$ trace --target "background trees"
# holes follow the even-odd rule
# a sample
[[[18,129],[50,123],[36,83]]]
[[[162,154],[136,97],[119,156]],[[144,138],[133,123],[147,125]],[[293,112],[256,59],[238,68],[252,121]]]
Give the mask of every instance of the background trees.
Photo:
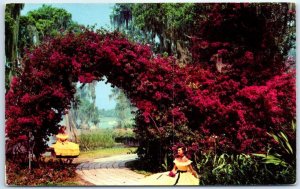
[[[38,44],[47,38],[57,36],[69,31],[80,32],[80,25],[72,20],[72,15],[64,9],[58,8],[53,7],[48,5],[43,5],[42,7],[36,10],[31,11],[25,16],[21,16],[20,21],[20,34],[22,37],[19,44],[19,49],[21,50],[20,54],[23,55],[24,53],[24,48],[30,48],[34,45]]]
[[[48,5],[44,5],[40,8],[36,10],[30,12],[25,16],[20,16],[20,13],[25,4],[7,4],[5,12],[5,22],[6,48],[6,93],[10,87],[11,77],[18,75],[19,69],[23,66],[20,61],[23,57],[26,49],[31,49],[34,45],[38,45],[39,43],[47,38],[52,37],[63,34],[68,31],[80,32],[82,26],[73,21],[70,13],[63,9],[55,8]]]
[[[189,42],[188,38],[191,34],[193,30],[195,11],[195,6],[191,3],[179,4],[181,3],[172,4],[168,3],[160,4],[162,3],[152,4],[115,4],[111,17],[112,23],[115,28],[125,34],[130,39],[137,42],[150,45],[154,52],[167,55],[175,55],[180,63],[188,63],[190,60],[190,55],[187,49]]]
[[[18,53],[19,33],[20,17],[20,12],[21,10],[24,6],[24,4],[9,4],[6,6],[5,15],[5,45],[6,43],[5,50],[6,59],[5,66],[5,73],[6,71],[5,79],[5,83],[6,91],[9,87],[10,81],[11,81],[11,77],[16,74],[18,67],[19,69],[19,63],[20,65],[18,58],[19,58]]]
[[[112,95],[111,93],[110,98],[114,98],[116,101],[115,113],[118,119],[118,123],[117,127],[120,128],[132,128],[134,115],[135,111],[136,108],[132,106],[131,102],[129,100],[125,94],[121,89],[117,88],[113,88],[112,91]]]

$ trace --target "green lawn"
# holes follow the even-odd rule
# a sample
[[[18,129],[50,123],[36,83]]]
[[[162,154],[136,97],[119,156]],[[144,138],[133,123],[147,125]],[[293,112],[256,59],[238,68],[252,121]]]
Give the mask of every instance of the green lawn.
[[[88,161],[92,159],[105,157],[109,157],[110,156],[124,154],[133,153],[135,152],[137,148],[135,147],[119,147],[115,148],[104,148],[93,150],[88,151],[84,151],[80,152],[80,155],[74,161],[79,163],[81,162]]]

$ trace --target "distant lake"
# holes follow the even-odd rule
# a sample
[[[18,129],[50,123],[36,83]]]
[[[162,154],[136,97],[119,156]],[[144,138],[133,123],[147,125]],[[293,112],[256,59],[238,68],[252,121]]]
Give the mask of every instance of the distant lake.
[[[98,124],[99,128],[112,128],[116,126],[117,126],[118,120],[116,117],[101,117],[100,119],[100,123]]]
[[[98,123],[98,127],[101,128],[112,128],[116,126],[117,126],[118,122],[118,118],[116,117],[100,117],[100,123]],[[128,124],[132,125],[134,122],[133,117],[127,117],[126,119],[122,121],[122,124]]]

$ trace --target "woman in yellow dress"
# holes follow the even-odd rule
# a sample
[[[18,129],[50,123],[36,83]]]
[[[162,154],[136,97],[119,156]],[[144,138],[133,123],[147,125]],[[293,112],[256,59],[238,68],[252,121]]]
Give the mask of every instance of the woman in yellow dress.
[[[56,136],[57,140],[56,142],[52,147],[54,150],[56,157],[67,157],[65,158],[72,157],[77,157],[80,153],[79,149],[79,145],[75,143],[68,141],[68,134],[66,134],[66,127],[64,126],[62,126],[59,131],[59,132]]]
[[[192,161],[187,158],[184,153],[185,153],[185,147],[181,146],[177,148],[177,156],[174,161],[174,165],[173,169],[169,172],[157,173],[153,175],[147,177],[141,180],[141,184],[142,183],[146,185],[199,185],[199,180],[198,176],[196,172],[191,165]]]

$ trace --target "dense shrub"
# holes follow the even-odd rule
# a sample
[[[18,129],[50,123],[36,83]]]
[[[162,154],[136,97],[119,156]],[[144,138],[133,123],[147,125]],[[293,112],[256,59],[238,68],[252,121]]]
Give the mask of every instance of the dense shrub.
[[[121,143],[127,146],[138,146],[138,142],[135,137],[135,135],[133,131],[133,129],[114,129],[113,132],[113,137],[116,143]]]
[[[65,166],[58,162],[54,161],[45,162],[38,164],[35,162],[33,162],[33,166],[31,172],[28,168],[27,164],[16,164],[15,162],[7,161],[6,164],[6,184],[12,186],[26,186],[49,185],[53,185],[65,182],[75,177],[76,175],[75,169],[77,165],[73,164]]]

